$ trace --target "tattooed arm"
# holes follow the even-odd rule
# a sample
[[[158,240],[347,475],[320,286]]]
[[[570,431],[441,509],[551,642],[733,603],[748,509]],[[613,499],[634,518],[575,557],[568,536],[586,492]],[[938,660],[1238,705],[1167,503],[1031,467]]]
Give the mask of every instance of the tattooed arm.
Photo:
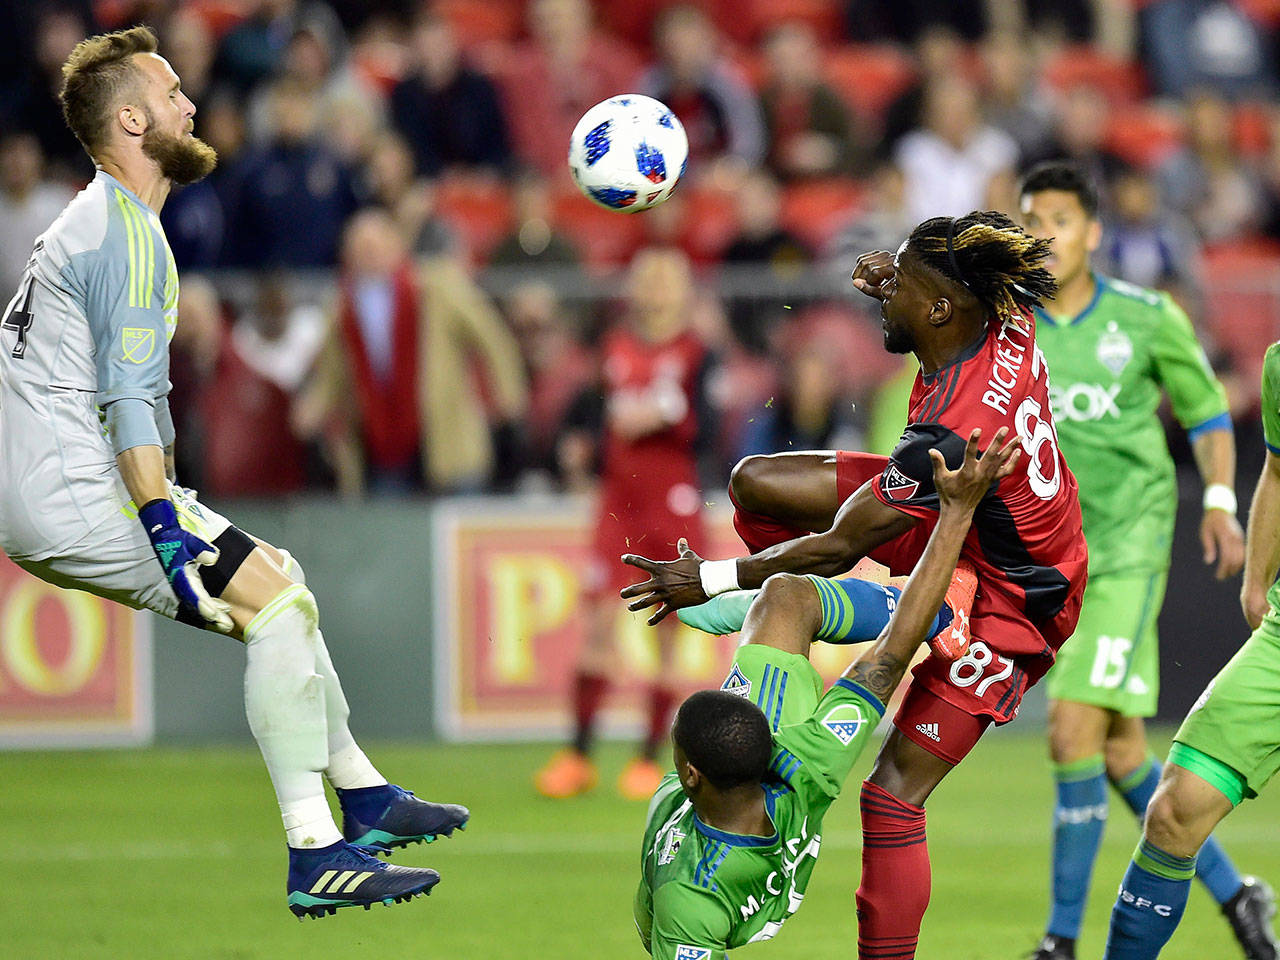
[[[897,608],[873,648],[850,666],[844,675],[887,703],[943,602],[976,506],[994,485],[1010,473],[1017,463],[1019,448],[1016,437],[1002,446],[1008,431],[1002,427],[984,456],[977,453],[981,430],[974,430],[968,441],[962,466],[954,472],[948,469],[939,451],[931,450],[935,483],[940,499],[940,518],[902,593]]]

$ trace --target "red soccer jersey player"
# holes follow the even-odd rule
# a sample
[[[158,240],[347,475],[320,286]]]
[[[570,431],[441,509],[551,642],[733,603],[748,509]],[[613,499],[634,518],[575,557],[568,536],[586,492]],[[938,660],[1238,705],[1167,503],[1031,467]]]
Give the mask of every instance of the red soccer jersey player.
[[[1012,719],[1025,688],[1042,676],[1076,623],[1088,564],[1075,482],[1058,449],[1048,402],[1048,371],[1037,349],[1029,307],[1053,290],[1053,279],[1041,265],[1048,250],[999,213],[975,213],[958,219],[936,218],[918,226],[896,256],[881,252],[862,256],[854,275],[857,288],[881,301],[886,349],[917,354],[923,372],[912,393],[909,425],[890,459],[857,454],[802,454],[748,459],[734,473],[735,524],[755,556],[707,564],[690,554],[666,565],[632,558],[652,579],[624,590],[637,608],[663,603],[654,619],[727,588],[757,586],[776,571],[840,575],[866,554],[905,574],[918,559],[938,511],[928,450],[936,447],[954,467],[972,430],[981,428],[985,446],[1003,425],[1018,435],[1025,451],[1021,464],[980,503],[963,552],[979,572],[979,590],[971,618],[972,643],[966,655],[952,663],[932,655],[920,664],[863,792],[863,878],[858,894],[861,956],[912,957],[930,888],[923,801],[991,723]]]
[[[571,796],[594,787],[596,773],[588,757],[596,716],[604,698],[615,658],[611,636],[618,612],[617,591],[631,581],[617,558],[635,548],[670,553],[679,541],[704,542],[695,453],[702,382],[707,364],[707,349],[689,326],[692,286],[687,260],[675,251],[651,251],[638,255],[632,267],[627,319],[606,336],[603,347],[603,432],[600,492],[589,581],[588,637],[571,685],[575,724],[573,746],[557,754],[535,779],[540,792],[553,797]],[[648,691],[649,719],[646,739],[637,758],[624,770],[618,786],[625,796],[648,800],[663,773],[653,760],[656,747],[665,736],[676,693],[671,686],[674,621],[659,633],[659,670]]]

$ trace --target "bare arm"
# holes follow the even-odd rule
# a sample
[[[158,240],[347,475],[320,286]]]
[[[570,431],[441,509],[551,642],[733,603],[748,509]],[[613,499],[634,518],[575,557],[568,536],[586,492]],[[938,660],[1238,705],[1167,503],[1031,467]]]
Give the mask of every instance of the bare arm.
[[[1247,549],[1241,598],[1245,616],[1251,628],[1256,629],[1269,608],[1266,595],[1280,568],[1280,457],[1269,451],[1253,497],[1248,522]]]
[[[938,450],[929,451],[934,463],[934,477],[940,500],[939,521],[904,589],[896,610],[873,648],[851,665],[844,675],[886,702],[900,681],[916,649],[922,641],[944,599],[977,505],[994,484],[1013,471],[1020,453],[1017,436],[1002,446],[1008,428],[1001,428],[985,455],[978,457],[977,446],[981,431],[976,430],[970,435],[961,469],[948,471]]]
[[[126,449],[116,456],[116,461],[127,489],[135,505],[141,507],[155,499],[168,499],[169,493],[166,481],[166,453],[160,446],[146,444]]]
[[[1205,564],[1217,563],[1215,577],[1220,580],[1232,576],[1239,571],[1244,561],[1245,546],[1243,533],[1234,513],[1221,509],[1206,509],[1201,522],[1200,532]],[[1200,475],[1206,488],[1216,484],[1234,489],[1236,458],[1233,432],[1228,429],[1211,429],[1199,434],[1191,444]]]

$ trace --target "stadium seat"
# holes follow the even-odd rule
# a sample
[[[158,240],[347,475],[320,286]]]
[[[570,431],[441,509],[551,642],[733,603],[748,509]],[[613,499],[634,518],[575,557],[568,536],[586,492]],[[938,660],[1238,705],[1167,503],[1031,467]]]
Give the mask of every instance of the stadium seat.
[[[1146,81],[1141,66],[1136,63],[1106,54],[1088,45],[1081,44],[1065,47],[1044,68],[1045,81],[1061,92],[1081,85],[1093,87],[1102,92],[1113,105],[1132,103],[1141,99],[1146,91]]]
[[[890,46],[872,45],[841,46],[828,54],[824,67],[827,81],[837,93],[845,99],[858,116],[880,116],[900,93],[912,84],[916,76],[915,64],[907,55]]]
[[[626,262],[640,244],[643,234],[642,217],[612,212],[594,204],[568,183],[554,198],[553,207],[556,224],[574,243],[584,257],[585,266],[595,272],[606,271]]]
[[[1242,240],[1216,245],[1205,250],[1203,257],[1205,285],[1206,321],[1217,342],[1233,359],[1243,375],[1253,376],[1260,368],[1267,345],[1280,338],[1280,243],[1260,238],[1247,238]]]
[[[437,185],[436,204],[438,213],[452,224],[461,236],[467,248],[469,260],[473,263],[482,263],[493,248],[509,230],[511,218],[511,201],[506,185],[492,178],[445,178]]]
[[[823,303],[800,311],[791,330],[787,334],[785,347],[795,348],[803,342],[818,341],[835,355],[840,382],[844,388],[857,395],[868,394],[898,373],[901,367],[901,359],[883,349],[883,336],[877,325],[869,321],[866,314],[844,303]]]
[[[1120,107],[1113,111],[1108,124],[1106,146],[1130,164],[1148,169],[1157,165],[1176,149],[1182,141],[1184,133],[1183,119],[1176,113],[1150,102]]]
[[[803,182],[788,186],[783,193],[781,219],[784,226],[798,236],[815,251],[826,249],[833,235],[849,220],[852,213],[861,208],[865,199],[865,189],[862,184],[849,178],[831,178],[807,182]]]
[[[812,28],[820,43],[827,44],[838,40],[842,32],[839,5],[831,0],[746,0],[739,5],[732,22],[732,29],[726,24],[726,31],[732,36],[745,42],[759,42],[772,28],[786,22],[803,22]]]
[[[1247,156],[1255,158],[1262,158],[1270,148],[1272,136],[1271,128],[1273,120],[1267,106],[1262,103],[1255,102],[1240,104],[1235,111],[1233,119],[1233,136],[1238,149]]]
[[[680,234],[680,245],[696,263],[710,263],[715,261],[737,232],[738,224],[733,195],[724,190],[696,183],[688,188],[679,187],[679,196],[684,205]]]
[[[506,44],[514,40],[519,31],[521,23],[521,4],[509,0],[433,0],[432,9],[450,22],[457,34],[460,44],[465,48],[490,43]]]

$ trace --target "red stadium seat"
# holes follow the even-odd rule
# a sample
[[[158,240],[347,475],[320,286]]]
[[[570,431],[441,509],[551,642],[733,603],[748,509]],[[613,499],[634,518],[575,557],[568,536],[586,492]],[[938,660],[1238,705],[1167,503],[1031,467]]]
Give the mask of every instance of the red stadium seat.
[[[715,263],[722,252],[737,232],[738,223],[733,196],[727,191],[697,184],[686,189],[683,185],[679,188],[679,198],[684,204],[680,234],[680,245],[697,264]]]
[[[1148,169],[1156,166],[1178,147],[1184,136],[1184,122],[1178,114],[1150,103],[1117,108],[1110,117],[1105,145],[1128,163]]]
[[[796,349],[800,344],[817,340],[833,355],[842,388],[858,394],[869,393],[899,372],[902,359],[883,350],[883,336],[877,325],[868,321],[865,314],[845,304],[828,303],[808,308],[800,312],[786,337],[784,348]]]
[[[1241,104],[1237,107],[1233,119],[1233,134],[1238,150],[1251,157],[1259,158],[1265,155],[1271,146],[1271,132],[1272,118],[1266,105],[1254,102]]]
[[[518,34],[522,20],[521,5],[510,0],[434,0],[430,8],[450,22],[454,29],[462,46],[468,48],[487,43],[509,44]]]
[[[1263,355],[1268,345],[1280,337],[1280,243],[1257,237],[1209,247],[1204,254],[1206,320],[1220,346],[1230,354],[1243,375],[1252,376],[1260,369]]]
[[[827,57],[824,67],[827,82],[845,99],[856,114],[863,116],[880,116],[896,97],[912,84],[917,74],[912,59],[893,47],[876,45],[842,46],[832,51]]]
[[[815,251],[825,249],[832,237],[865,202],[865,189],[862,184],[849,178],[833,178],[822,180],[797,183],[786,188],[783,195],[781,218],[783,225],[803,240]]]
[[[642,215],[630,215],[607,210],[591,202],[571,185],[567,185],[554,197],[553,206],[556,224],[572,241],[581,253],[588,268],[597,271],[605,271],[628,261],[631,255],[640,244],[643,234]]]
[[[471,263],[482,263],[493,248],[509,230],[511,219],[511,200],[506,186],[499,181],[486,178],[448,178],[441,181],[437,188],[436,203],[439,214],[450,222],[462,235]]]
[[[811,27],[821,43],[830,43],[838,40],[842,32],[839,5],[831,0],[744,0],[735,11],[732,30],[726,26],[726,32],[746,42],[759,42],[768,31],[782,23],[801,21]]]
[[[1044,75],[1047,82],[1056,89],[1064,91],[1077,86],[1089,86],[1100,90],[1113,105],[1131,103],[1142,98],[1146,90],[1146,81],[1141,67],[1133,62],[1105,54],[1088,45],[1073,45],[1063,49],[1045,66]]]

